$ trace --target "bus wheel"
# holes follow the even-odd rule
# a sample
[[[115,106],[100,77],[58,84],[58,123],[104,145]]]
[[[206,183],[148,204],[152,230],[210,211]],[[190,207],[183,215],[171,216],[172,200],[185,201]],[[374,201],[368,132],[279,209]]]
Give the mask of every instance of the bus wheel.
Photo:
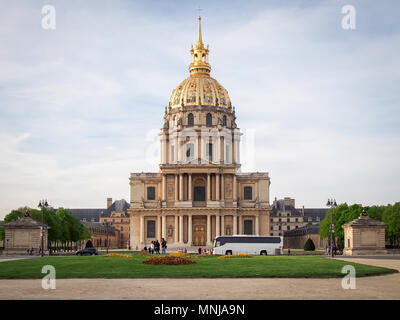
[[[267,255],[267,251],[264,250],[260,252],[260,255]]]
[[[232,251],[231,250],[227,250],[229,251],[226,251],[226,255],[232,255]]]

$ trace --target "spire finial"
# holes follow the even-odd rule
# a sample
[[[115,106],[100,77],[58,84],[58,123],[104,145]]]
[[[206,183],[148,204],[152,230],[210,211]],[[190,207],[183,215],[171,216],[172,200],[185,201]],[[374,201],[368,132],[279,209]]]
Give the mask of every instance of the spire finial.
[[[201,16],[200,14],[201,10],[199,6],[198,11],[199,11],[198,22],[198,39],[197,46],[203,46],[202,40],[201,27]]]
[[[199,73],[208,74],[210,73],[211,68],[208,61],[208,57],[209,49],[204,47],[202,40],[201,23],[200,8],[198,8],[199,13],[198,20],[198,39],[197,43],[195,47],[191,46],[191,63],[189,67],[190,74],[195,74]]]

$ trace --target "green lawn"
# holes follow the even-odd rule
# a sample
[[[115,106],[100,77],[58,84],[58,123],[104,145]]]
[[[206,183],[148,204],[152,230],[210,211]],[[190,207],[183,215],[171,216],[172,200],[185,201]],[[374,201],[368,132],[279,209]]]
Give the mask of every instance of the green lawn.
[[[198,263],[190,265],[170,266],[147,265],[142,263],[146,258],[139,255],[130,258],[116,258],[100,256],[86,256],[78,257],[74,256],[58,257],[42,257],[21,260],[0,262],[0,278],[42,278],[41,268],[45,265],[53,265],[56,269],[56,278],[125,278],[166,277],[206,277],[210,278],[219,277],[310,277],[316,278],[333,277],[343,277],[341,270],[343,266],[349,264],[355,266],[357,276],[365,276],[398,272],[395,270],[353,263],[316,256],[255,256],[251,258],[237,258],[223,259],[213,256],[194,259]]]

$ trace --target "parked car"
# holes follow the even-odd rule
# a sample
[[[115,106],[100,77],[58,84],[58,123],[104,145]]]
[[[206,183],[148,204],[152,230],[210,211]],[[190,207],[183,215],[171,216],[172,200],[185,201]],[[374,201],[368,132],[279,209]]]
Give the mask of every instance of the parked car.
[[[76,255],[80,256],[85,255],[98,255],[98,252],[96,248],[83,248],[85,249],[78,250],[76,253]]]

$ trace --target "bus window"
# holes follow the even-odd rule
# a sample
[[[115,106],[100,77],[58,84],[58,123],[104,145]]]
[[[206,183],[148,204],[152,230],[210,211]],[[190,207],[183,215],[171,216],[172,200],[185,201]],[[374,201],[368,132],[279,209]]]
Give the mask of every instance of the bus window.
[[[215,247],[219,247],[221,245],[220,242],[221,241],[216,241],[215,243]]]

